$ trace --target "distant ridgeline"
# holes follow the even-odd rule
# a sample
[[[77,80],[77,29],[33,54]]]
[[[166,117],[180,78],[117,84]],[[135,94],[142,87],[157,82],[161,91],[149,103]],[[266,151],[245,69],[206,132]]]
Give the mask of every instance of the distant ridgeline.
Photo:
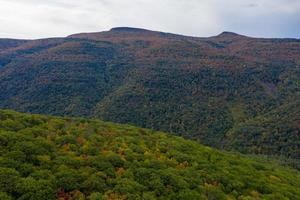
[[[61,118],[38,115],[32,115],[0,110],[0,200],[24,199],[37,200],[67,199],[94,200],[105,199],[134,200],[163,200],[167,199],[182,200],[223,200],[234,199],[243,200],[266,199],[282,200],[286,199],[295,200],[300,200],[300,175],[299,171],[283,167],[277,164],[239,154],[221,152],[192,141],[159,132],[126,125],[121,125],[94,120],[67,118]]]
[[[26,112],[65,116],[81,116],[97,118],[109,121],[131,124],[156,130],[160,130],[201,141],[201,143],[222,149],[239,151],[243,153],[252,153],[281,156],[300,159],[300,96],[300,39],[266,39],[252,38],[228,32],[223,33],[215,37],[203,38],[190,37],[141,29],[123,27],[104,32],[75,34],[68,37],[36,40],[0,40],[0,107]]]

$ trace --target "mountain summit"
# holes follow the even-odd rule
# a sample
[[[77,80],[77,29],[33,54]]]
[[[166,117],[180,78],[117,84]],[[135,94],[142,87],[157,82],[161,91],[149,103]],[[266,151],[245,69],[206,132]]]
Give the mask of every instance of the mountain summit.
[[[218,35],[218,36],[222,37],[229,36],[235,37],[238,36],[242,36],[242,35],[232,32],[225,31]]]
[[[110,29],[110,31],[115,32],[149,32],[150,30],[138,28],[128,27],[117,27]]]
[[[215,38],[224,40],[237,39],[246,39],[249,37],[242,35],[232,32],[225,31],[220,34],[216,36],[213,37]]]

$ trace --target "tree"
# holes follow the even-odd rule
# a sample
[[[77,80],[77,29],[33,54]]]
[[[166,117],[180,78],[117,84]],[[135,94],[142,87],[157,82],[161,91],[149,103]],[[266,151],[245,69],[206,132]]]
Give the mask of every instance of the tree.
[[[59,169],[59,170],[55,175],[56,179],[56,183],[59,188],[62,188],[67,191],[71,191],[80,188],[80,187],[84,180],[84,176],[83,178],[76,170],[69,168],[65,166],[61,166]]]
[[[87,199],[90,200],[104,200],[104,198],[102,194],[97,192],[92,193],[91,195],[89,195]]]
[[[93,192],[104,192],[106,190],[107,186],[105,181],[104,176],[103,174],[99,172],[100,173],[93,174],[85,180],[82,184],[82,189],[88,193]]]
[[[0,192],[0,200],[13,200],[13,198],[6,193],[4,192]]]
[[[0,168],[0,190],[1,192],[5,192],[9,194],[13,194],[15,192],[17,183],[20,181],[20,176],[19,172],[14,169],[10,168]]]
[[[28,178],[22,178],[20,182],[16,184],[16,188],[19,194],[22,194],[20,198],[18,199],[27,200],[49,200],[53,199],[54,200],[56,196],[56,188],[54,184],[51,181],[47,180],[37,180],[31,177],[26,177]]]

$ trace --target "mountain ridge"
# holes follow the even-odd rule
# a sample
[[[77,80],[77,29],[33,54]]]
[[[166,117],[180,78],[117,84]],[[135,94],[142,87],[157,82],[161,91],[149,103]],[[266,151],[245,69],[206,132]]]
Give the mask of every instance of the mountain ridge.
[[[24,112],[58,115],[96,117],[109,121],[132,124],[143,127],[166,131],[175,134],[194,139],[211,146],[244,152],[286,156],[296,158],[300,155],[297,149],[299,130],[299,112],[292,112],[292,108],[297,111],[298,107],[293,107],[293,102],[299,102],[300,40],[250,38],[241,36],[199,38],[155,32],[144,34],[144,31],[130,32],[107,31],[99,33],[90,33],[74,35],[66,38],[53,38],[41,40],[33,40],[16,44],[0,42],[0,81],[0,107],[13,109]],[[282,113],[281,107],[285,107],[292,116],[284,121],[276,123],[276,115],[272,116],[268,113]],[[271,121],[270,126],[266,126],[262,121]]]
[[[81,35],[87,35],[102,34],[111,32],[120,33],[149,33],[167,35],[179,36],[182,37],[200,39],[207,39],[221,37],[221,38],[228,37],[234,37],[238,38],[241,37],[257,39],[274,40],[282,40],[295,41],[300,40],[300,38],[277,37],[263,37],[255,36],[257,37],[243,35],[235,32],[229,31],[222,31],[221,33],[214,35],[204,37],[202,36],[193,36],[184,34],[180,34],[169,32],[165,32],[154,30],[147,29],[143,28],[133,27],[114,27],[106,31],[87,32],[83,32],[67,35],[66,37],[60,36],[62,37],[55,37],[31,39],[27,39],[7,38],[0,38],[0,40],[5,41],[5,40],[18,42],[16,41],[25,42],[29,42],[37,40],[44,40],[55,39],[70,38],[75,37]]]

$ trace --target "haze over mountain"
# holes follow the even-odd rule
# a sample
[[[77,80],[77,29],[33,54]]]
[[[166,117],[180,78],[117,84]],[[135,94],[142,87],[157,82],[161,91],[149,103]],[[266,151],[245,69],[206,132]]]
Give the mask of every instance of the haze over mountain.
[[[235,150],[245,153],[253,153],[273,155],[281,155],[293,158],[299,158],[300,128],[300,39],[273,39],[253,38],[229,32],[224,32],[214,37],[198,38],[134,28],[120,27],[105,32],[76,34],[63,38],[54,38],[35,40],[18,40],[0,39],[0,107],[13,109],[24,112],[49,114],[53,115],[84,116],[160,130],[198,140],[202,143],[222,149]]]

